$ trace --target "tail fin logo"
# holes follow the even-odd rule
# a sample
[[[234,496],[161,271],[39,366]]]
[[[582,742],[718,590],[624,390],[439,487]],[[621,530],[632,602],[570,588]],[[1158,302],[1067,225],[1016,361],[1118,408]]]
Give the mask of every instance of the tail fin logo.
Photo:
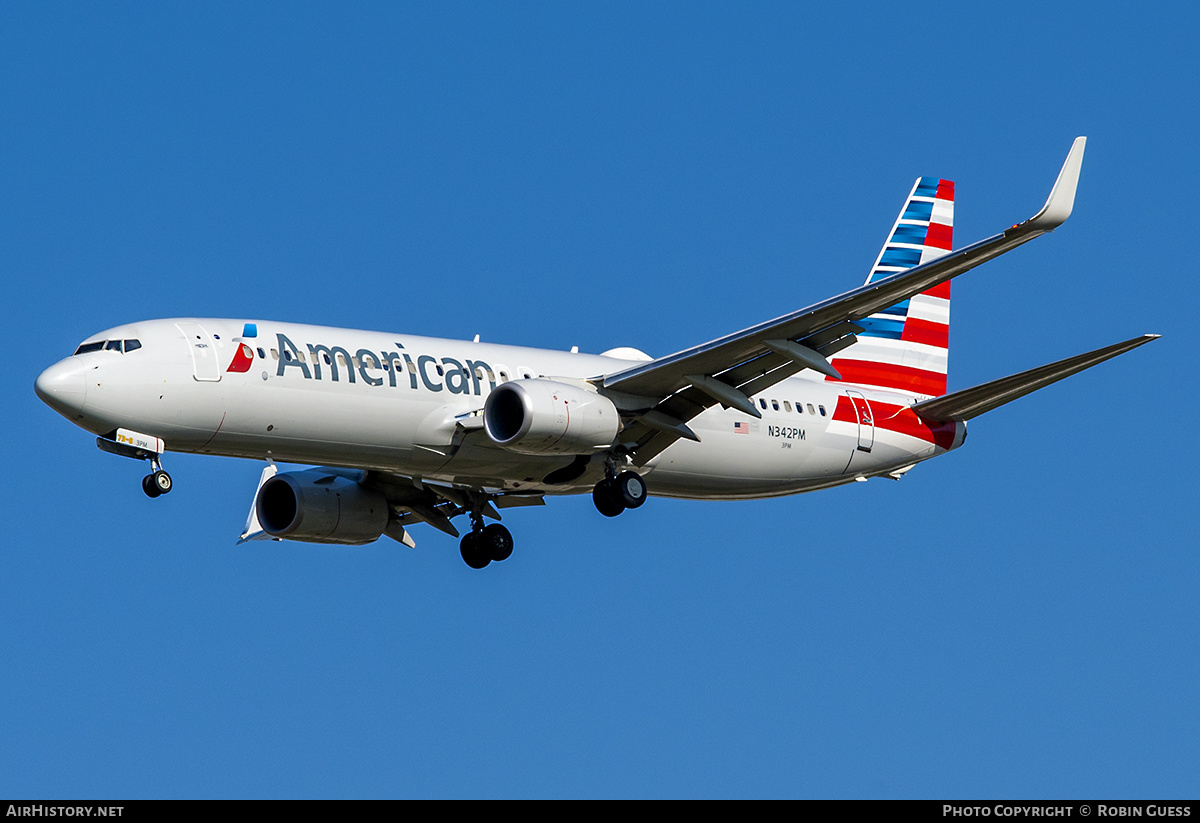
[[[940,396],[946,392],[950,285],[948,281],[858,322],[864,329],[856,343],[833,360],[833,365],[842,375],[843,381],[893,390],[919,396]],[[923,176],[917,180],[867,278],[869,283],[941,257],[952,250],[954,197],[954,182]]]

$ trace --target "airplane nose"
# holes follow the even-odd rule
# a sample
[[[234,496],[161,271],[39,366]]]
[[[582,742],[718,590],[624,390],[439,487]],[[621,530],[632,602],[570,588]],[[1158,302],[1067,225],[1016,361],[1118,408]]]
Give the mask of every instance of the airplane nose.
[[[85,401],[86,385],[85,368],[70,358],[59,362],[42,372],[35,381],[35,391],[44,402],[59,413],[71,419],[77,417],[82,411]]]

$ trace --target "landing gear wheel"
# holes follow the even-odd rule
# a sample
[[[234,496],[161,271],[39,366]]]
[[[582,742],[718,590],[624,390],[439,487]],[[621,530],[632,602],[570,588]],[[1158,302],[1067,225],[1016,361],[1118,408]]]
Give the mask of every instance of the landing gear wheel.
[[[479,543],[484,554],[494,561],[502,561],[511,556],[514,546],[514,541],[508,529],[501,524],[490,524],[482,529],[479,533]]]
[[[480,532],[473,531],[464,535],[460,543],[460,552],[465,564],[474,569],[482,569],[492,561],[485,551]]]
[[[626,506],[618,493],[612,480],[607,479],[597,483],[593,490],[593,500],[598,512],[607,517],[614,517],[620,514],[625,510]]]
[[[173,486],[172,480],[170,476],[166,471],[159,469],[150,476],[151,483],[157,488],[159,494],[166,494],[170,492]]]
[[[151,498],[156,498],[162,494],[155,482],[155,476],[152,474],[144,477],[142,481],[142,487],[145,494]]]
[[[646,482],[634,471],[623,471],[610,481],[613,486],[617,496],[626,508],[633,509],[637,508],[644,504],[647,494]]]

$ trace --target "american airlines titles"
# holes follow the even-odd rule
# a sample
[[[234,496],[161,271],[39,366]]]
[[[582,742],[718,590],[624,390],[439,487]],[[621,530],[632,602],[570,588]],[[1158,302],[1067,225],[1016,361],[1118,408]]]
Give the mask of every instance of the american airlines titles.
[[[412,355],[404,351],[382,351],[378,353],[368,349],[360,349],[352,355],[348,350],[340,346],[306,344],[310,357],[302,356],[300,348],[284,334],[277,333],[279,356],[276,376],[284,376],[288,368],[297,368],[306,379],[322,380],[327,366],[330,381],[338,382],[344,367],[347,381],[355,384],[357,375],[366,385],[398,387],[398,374],[407,374],[409,388],[416,389],[422,384],[429,392],[447,391],[451,394],[471,394],[479,396],[491,391],[497,385],[494,371],[488,363],[480,360],[467,360],[463,362],[451,357],[436,358],[428,354]],[[396,343],[397,348],[403,350],[403,344]]]

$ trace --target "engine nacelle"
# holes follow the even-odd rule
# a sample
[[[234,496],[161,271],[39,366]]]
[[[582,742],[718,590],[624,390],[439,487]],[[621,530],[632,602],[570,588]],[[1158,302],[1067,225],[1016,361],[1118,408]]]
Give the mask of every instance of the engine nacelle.
[[[381,536],[388,523],[389,513],[384,495],[349,478],[320,471],[309,471],[276,474],[264,483],[258,493],[255,504],[259,524],[266,533],[274,537],[307,542],[349,544],[355,545],[372,542]]]
[[[513,452],[536,455],[553,454],[589,454],[610,448],[620,427],[620,416],[610,399],[584,387],[546,379],[526,379],[504,383],[492,390],[485,403],[484,424],[487,436],[498,445]]]

